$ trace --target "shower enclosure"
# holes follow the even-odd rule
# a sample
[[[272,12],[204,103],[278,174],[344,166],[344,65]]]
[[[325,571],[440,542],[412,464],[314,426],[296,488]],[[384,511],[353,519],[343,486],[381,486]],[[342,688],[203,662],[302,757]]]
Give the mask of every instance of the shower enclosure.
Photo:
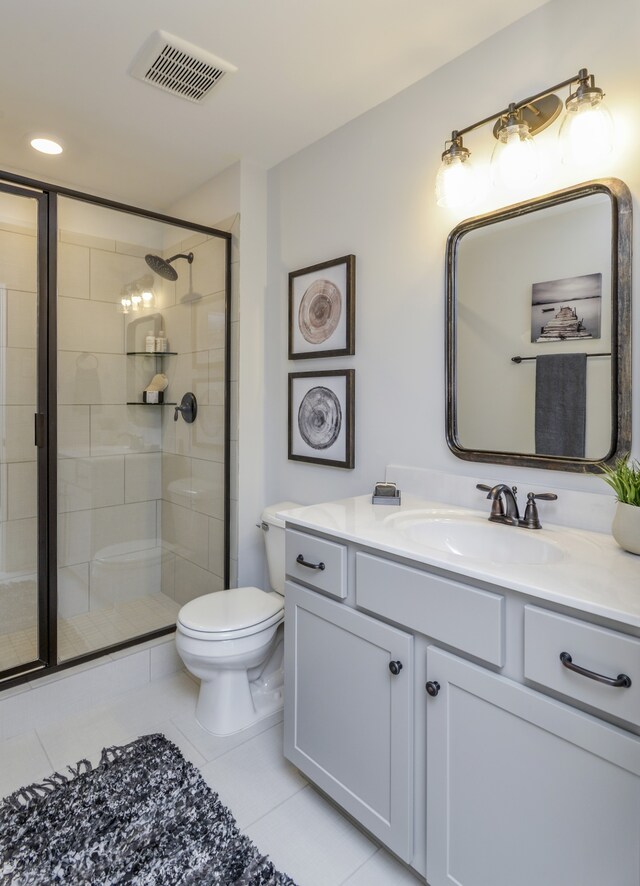
[[[0,686],[173,631],[178,608],[195,596],[228,586],[230,234],[5,173],[0,173]],[[177,409],[189,392],[198,412]]]

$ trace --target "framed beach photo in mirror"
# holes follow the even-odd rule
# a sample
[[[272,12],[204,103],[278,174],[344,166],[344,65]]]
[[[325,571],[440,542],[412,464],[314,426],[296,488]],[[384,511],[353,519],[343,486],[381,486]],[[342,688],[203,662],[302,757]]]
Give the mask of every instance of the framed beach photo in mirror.
[[[353,355],[355,351],[355,255],[349,255],[289,273],[289,359],[297,359]]]
[[[288,459],[352,469],[354,465],[354,403],[355,369],[343,370],[293,373],[289,373],[288,418]]]

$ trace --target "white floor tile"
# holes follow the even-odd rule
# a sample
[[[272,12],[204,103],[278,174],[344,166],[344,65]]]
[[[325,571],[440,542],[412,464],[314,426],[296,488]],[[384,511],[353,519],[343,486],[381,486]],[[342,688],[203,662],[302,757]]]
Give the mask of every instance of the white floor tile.
[[[244,831],[263,853],[268,854],[278,869],[287,873],[301,886],[331,886],[340,884],[360,867],[377,850],[377,846],[349,822],[330,804],[309,786],[304,788],[249,827]]]
[[[206,781],[220,796],[222,802],[230,808],[240,828],[244,829],[304,787],[308,783],[300,772],[283,758],[283,728],[281,723],[203,766],[202,773]]]
[[[52,773],[52,766],[35,732],[31,732],[5,741],[0,747],[0,797],[4,797],[22,787],[31,783],[40,781]]]
[[[210,761],[214,759],[272,727],[283,720],[283,715],[281,711],[257,722],[251,727],[229,736],[219,736],[213,735],[202,728],[193,717],[174,720],[175,724],[190,742],[203,756],[206,760]],[[194,683],[196,694],[199,688],[198,684]]]
[[[343,886],[415,886],[423,881],[409,871],[384,850],[380,848],[374,856],[363,864],[354,874],[344,881]]]

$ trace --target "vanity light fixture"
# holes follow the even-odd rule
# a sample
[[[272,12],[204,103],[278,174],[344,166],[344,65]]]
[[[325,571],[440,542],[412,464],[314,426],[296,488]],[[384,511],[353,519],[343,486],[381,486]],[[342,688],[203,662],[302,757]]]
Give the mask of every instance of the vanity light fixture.
[[[124,285],[121,291],[121,297],[119,303],[119,311],[124,314],[128,314],[131,312],[137,312],[142,308],[151,308],[155,306],[155,296],[152,286],[153,280],[152,275],[145,275],[131,283]]]
[[[506,188],[514,190],[525,188],[534,182],[539,173],[538,151],[533,137],[553,123],[562,111],[563,101],[554,93],[569,86],[570,94],[566,101],[566,116],[561,129],[563,156],[570,160],[589,162],[599,160],[610,151],[613,143],[613,124],[609,113],[603,105],[604,92],[596,86],[594,76],[581,68],[577,75],[525,99],[512,103],[506,108],[464,128],[452,132],[451,139],[446,142],[436,181],[436,197],[438,205],[450,208],[462,208],[473,204],[477,193],[477,185],[470,161],[470,151],[462,143],[463,136],[489,123],[494,123],[493,134],[498,141],[492,155],[492,178]]]

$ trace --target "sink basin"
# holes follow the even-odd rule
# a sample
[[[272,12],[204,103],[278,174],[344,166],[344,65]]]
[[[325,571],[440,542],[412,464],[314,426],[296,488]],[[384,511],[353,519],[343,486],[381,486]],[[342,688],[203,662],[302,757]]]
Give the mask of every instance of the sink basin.
[[[538,536],[531,530],[505,526],[474,518],[421,517],[406,515],[403,520],[397,522],[396,527],[410,541],[445,553],[472,559],[504,564],[539,565],[556,562],[562,558],[562,551],[554,544]]]

